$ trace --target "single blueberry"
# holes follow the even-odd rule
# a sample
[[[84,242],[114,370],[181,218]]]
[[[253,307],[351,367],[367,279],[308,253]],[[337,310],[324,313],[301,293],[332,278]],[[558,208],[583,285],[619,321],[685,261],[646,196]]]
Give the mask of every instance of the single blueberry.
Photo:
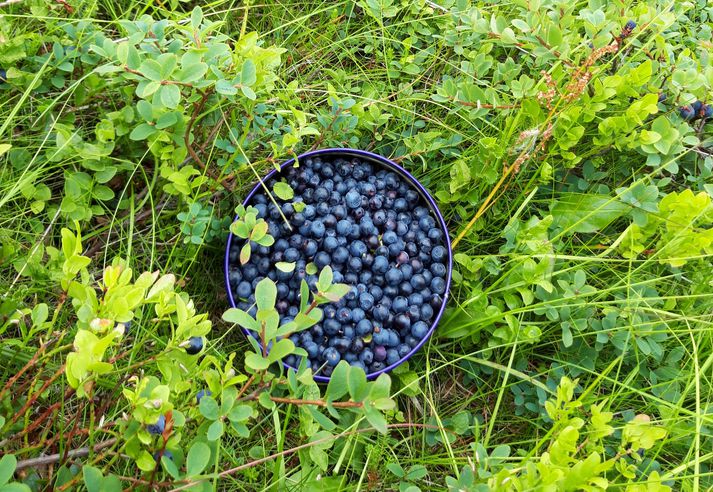
[[[396,233],[392,231],[386,231],[382,236],[382,240],[383,244],[388,246],[389,245],[394,243],[398,241],[398,237]]]
[[[687,105],[679,108],[679,113],[682,118],[687,121],[690,121],[694,119],[696,115],[694,110],[691,105]]]
[[[326,252],[331,253],[335,251],[338,248],[339,244],[337,239],[333,236],[328,236],[326,237],[325,237],[322,243],[322,247]]]
[[[377,273],[384,274],[389,270],[389,262],[387,257],[379,255],[374,257],[374,261],[372,265],[372,270]]]
[[[342,323],[348,323],[352,321],[352,314],[351,310],[345,307],[338,309],[336,316],[336,319]]]
[[[433,248],[431,252],[431,256],[434,261],[439,263],[444,261],[447,257],[447,251],[445,247],[440,245],[438,245]]]
[[[372,333],[372,329],[373,329],[371,321],[367,319],[363,319],[356,323],[356,335],[363,337],[368,335]]]
[[[365,292],[359,295],[359,307],[365,311],[371,310],[374,306],[375,299],[373,295]]]
[[[701,118],[706,119],[708,119],[713,118],[713,106],[711,105],[705,104],[707,105],[703,105],[700,112]]]
[[[394,327],[398,330],[405,330],[410,328],[411,324],[410,318],[404,314],[398,314],[394,319]]]
[[[423,274],[416,274],[411,278],[410,282],[413,287],[416,291],[418,291],[426,287],[426,280]]]
[[[446,289],[446,284],[444,279],[440,277],[434,277],[431,281],[430,286],[432,291],[437,294],[444,294]]]
[[[382,304],[378,304],[372,309],[372,314],[375,320],[380,321],[386,321],[389,316],[389,311],[387,307]]]
[[[240,282],[235,290],[236,295],[240,298],[245,299],[249,297],[252,292],[252,287],[251,283],[246,281]]]
[[[163,433],[165,428],[165,415],[160,415],[155,423],[147,425],[146,428],[150,434],[159,435]]]
[[[625,24],[624,28],[628,31],[631,31],[636,28],[637,25],[635,21],[631,20],[630,20]]]
[[[386,356],[386,364],[388,365],[392,365],[396,363],[401,359],[397,350],[393,348],[389,348],[387,351]]]
[[[334,347],[326,348],[322,354],[322,357],[328,365],[333,367],[337,365],[341,358],[340,353]]]
[[[424,304],[420,306],[420,319],[424,321],[430,321],[434,314],[434,311],[432,307],[428,304]]]
[[[333,318],[324,320],[323,324],[324,333],[329,336],[333,336],[339,333],[341,327],[341,323],[337,320]]]
[[[373,351],[369,348],[364,348],[359,355],[359,359],[363,364],[367,365],[371,364],[374,360],[374,355]]]
[[[184,348],[186,352],[190,355],[195,355],[199,353],[203,348],[204,343],[202,337],[197,337],[193,336],[195,337],[190,337],[187,341],[183,342],[180,346]]]
[[[423,321],[418,321],[411,326],[411,333],[413,337],[420,340],[424,338],[427,334],[429,329],[429,325]]]
[[[284,251],[284,260],[287,262],[295,262],[300,259],[300,254],[298,250],[294,247],[291,247]]]
[[[320,220],[316,220],[311,223],[310,227],[310,231],[311,236],[317,239],[320,239],[324,237],[326,228],[324,223]]]
[[[397,351],[399,355],[399,358],[403,358],[406,357],[411,350],[411,348],[408,344],[402,343],[397,346]]]
[[[430,270],[434,277],[441,277],[445,278],[447,271],[447,270],[446,266],[442,263],[434,263],[430,266]]]
[[[368,250],[366,244],[360,240],[356,240],[349,245],[349,250],[352,256],[360,258],[366,254]]]
[[[386,359],[387,353],[387,351],[385,347],[381,345],[378,345],[373,348],[373,357],[374,361],[378,362],[382,362]]]
[[[350,271],[355,272],[360,272],[362,268],[362,262],[360,258],[352,256],[349,260],[348,263],[348,267]]]
[[[361,206],[361,196],[358,191],[354,190],[350,190],[345,197],[345,203],[347,207],[351,209],[355,209]]]
[[[323,251],[319,251],[314,257],[314,263],[320,271],[325,267],[330,264],[331,259],[329,254]],[[341,263],[335,258],[334,258],[334,262]],[[337,250],[334,254],[336,257]]]

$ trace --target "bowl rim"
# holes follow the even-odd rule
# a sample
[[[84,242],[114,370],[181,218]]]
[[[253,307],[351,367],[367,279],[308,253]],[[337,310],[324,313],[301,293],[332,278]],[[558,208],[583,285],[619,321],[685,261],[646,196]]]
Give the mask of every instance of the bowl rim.
[[[368,380],[374,380],[382,374],[390,372],[408,360],[428,342],[439,323],[445,311],[449,296],[452,277],[452,266],[453,256],[450,238],[445,220],[435,201],[424,186],[410,173],[397,163],[383,156],[364,150],[348,148],[326,148],[306,152],[284,162],[280,165],[280,169],[273,169],[264,177],[260,179],[242,201],[243,206],[247,206],[254,195],[259,191],[267,188],[266,184],[276,175],[295,163],[308,158],[328,155],[337,157],[341,154],[365,159],[397,172],[414,186],[425,200],[436,217],[438,223],[444,235],[448,256],[445,293],[442,295],[443,301],[425,336],[404,356],[394,363],[379,370],[366,375]],[[226,244],[224,263],[224,277],[225,287],[230,306],[235,308],[236,306],[229,280],[230,264],[229,258],[232,241],[234,236],[230,232]],[[313,374],[315,381],[320,382],[329,382],[331,377],[318,374]],[[247,329],[240,327],[245,335],[254,339],[260,344],[259,340]],[[298,370],[283,361],[284,368]]]

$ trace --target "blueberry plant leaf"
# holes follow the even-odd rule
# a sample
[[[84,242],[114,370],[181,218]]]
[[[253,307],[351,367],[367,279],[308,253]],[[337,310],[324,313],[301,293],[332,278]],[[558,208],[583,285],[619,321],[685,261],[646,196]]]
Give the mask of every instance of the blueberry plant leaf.
[[[257,321],[244,311],[236,308],[230,308],[223,314],[222,319],[230,323],[234,323],[244,328],[255,331],[259,330],[259,325]]]
[[[250,243],[246,242],[243,246],[240,251],[239,258],[241,264],[246,264],[249,262],[251,255],[251,250]]]
[[[326,395],[329,400],[334,401],[338,400],[348,393],[349,389],[348,384],[348,378],[350,367],[346,361],[340,361],[334,369],[327,387]]]
[[[273,189],[274,194],[281,199],[286,201],[291,200],[294,196],[294,192],[292,188],[286,182],[279,181],[274,184]]]
[[[295,268],[295,262],[277,262],[275,265],[276,268],[283,272],[288,273],[293,272]]]
[[[188,451],[186,462],[186,472],[187,476],[196,476],[203,472],[210,460],[211,452],[209,446],[201,442],[195,442]]]

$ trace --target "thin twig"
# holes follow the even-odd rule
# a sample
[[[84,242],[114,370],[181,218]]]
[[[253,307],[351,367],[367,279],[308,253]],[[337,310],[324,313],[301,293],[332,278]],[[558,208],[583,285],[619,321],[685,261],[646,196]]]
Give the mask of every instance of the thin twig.
[[[11,377],[0,392],[0,402],[5,394],[27,370],[35,364],[40,356],[43,355],[46,349],[50,344],[55,342],[58,338],[52,338],[41,346],[27,363],[22,367],[18,373]]]
[[[16,470],[33,467],[46,466],[58,462],[62,456],[60,453],[51,455],[23,460],[17,463]],[[66,454],[68,458],[79,458],[88,456],[92,451],[96,452],[111,446],[117,442],[118,438],[111,438],[96,445],[92,448],[86,447],[68,451]]]

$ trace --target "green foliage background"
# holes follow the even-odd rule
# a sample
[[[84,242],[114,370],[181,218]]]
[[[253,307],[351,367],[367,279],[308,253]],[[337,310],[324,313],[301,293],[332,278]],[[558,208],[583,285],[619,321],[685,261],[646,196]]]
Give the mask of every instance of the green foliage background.
[[[713,486],[713,330],[712,326],[713,124],[706,119],[684,120],[678,108],[696,102],[713,103],[713,9],[706,1],[412,0],[237,2],[219,0],[199,6],[175,0],[27,0],[0,5],[0,99],[0,438],[0,490],[214,487],[241,490],[603,490],[704,490]],[[367,384],[360,373],[342,366],[336,383],[325,388],[314,384],[308,372],[287,373],[275,362],[295,349],[284,346],[269,356],[243,338],[237,325],[251,322],[227,309],[221,273],[224,242],[244,192],[272,167],[307,150],[326,147],[361,147],[404,164],[432,193],[446,216],[454,247],[454,283],[446,317],[421,353],[389,377]],[[181,349],[189,336],[206,337],[201,361]],[[168,430],[156,437],[144,428],[169,411]],[[27,460],[57,454],[45,464]]]

